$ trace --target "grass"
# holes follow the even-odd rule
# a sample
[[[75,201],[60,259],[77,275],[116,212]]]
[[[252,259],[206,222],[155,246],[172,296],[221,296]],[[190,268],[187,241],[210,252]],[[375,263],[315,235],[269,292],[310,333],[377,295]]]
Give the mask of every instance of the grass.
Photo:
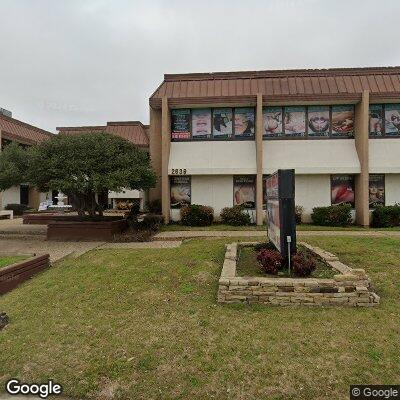
[[[198,227],[187,226],[181,225],[177,223],[167,225],[163,225],[160,230],[164,232],[169,231],[266,231],[268,226],[264,225],[260,226],[255,225],[241,226],[232,226],[224,224],[220,224],[216,223],[210,226]],[[386,228],[365,228],[357,226],[339,227],[321,226],[310,224],[302,224],[297,226],[297,231],[400,231],[400,227]]]
[[[22,256],[0,256],[0,268],[4,267],[9,265],[23,260],[27,258],[28,257]]]
[[[287,268],[283,271],[279,271],[279,274],[277,275],[266,274],[263,270],[258,263],[256,258],[257,254],[253,247],[241,247],[240,250],[238,263],[236,272],[238,276],[246,276],[269,277],[273,278],[280,277],[288,277]],[[333,278],[334,275],[338,274],[338,272],[333,270],[332,268],[321,260],[315,257],[316,261],[316,268],[311,275],[310,278]],[[301,251],[310,252],[303,247],[301,247]]]
[[[382,299],[379,307],[371,309],[272,307],[216,304],[217,283],[224,255],[224,245],[233,239],[190,240],[175,249],[119,250],[99,250],[90,252],[77,259],[67,259],[0,298],[0,309],[10,315],[10,324],[0,332],[0,391],[4,389],[4,382],[12,376],[27,382],[45,381],[50,378],[64,386],[64,394],[75,398],[118,399],[301,399],[347,399],[350,383],[389,384],[397,381],[400,374],[400,238],[332,237],[309,237],[307,241],[339,255],[342,260],[352,266],[365,268]]]

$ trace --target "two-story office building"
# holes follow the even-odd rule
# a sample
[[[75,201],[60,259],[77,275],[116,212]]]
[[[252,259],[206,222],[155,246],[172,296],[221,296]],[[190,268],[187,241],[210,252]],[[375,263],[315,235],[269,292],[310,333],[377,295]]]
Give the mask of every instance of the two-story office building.
[[[164,75],[164,80],[150,98],[150,153],[154,167],[159,177],[158,186],[150,192],[150,199],[161,199],[163,214],[166,222],[179,219],[179,207],[186,203],[209,205],[213,207],[217,218],[222,208],[242,203],[249,211],[258,225],[264,220],[264,178],[278,169],[293,168],[296,174],[296,204],[304,208],[303,221],[309,221],[313,207],[345,203],[353,204],[357,224],[365,226],[369,224],[370,210],[378,204],[390,205],[400,201],[400,67],[343,69],[263,71]]]

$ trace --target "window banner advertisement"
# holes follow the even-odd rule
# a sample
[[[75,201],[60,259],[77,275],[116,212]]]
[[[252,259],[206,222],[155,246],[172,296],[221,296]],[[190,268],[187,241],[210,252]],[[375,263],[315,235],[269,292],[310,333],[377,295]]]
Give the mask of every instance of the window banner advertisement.
[[[191,203],[191,183],[190,176],[172,176],[170,183],[170,204],[171,208],[179,208],[183,206]]]
[[[288,255],[290,249],[291,254],[296,253],[296,237],[295,214],[295,186],[294,169],[289,170],[279,170],[265,179],[265,186],[264,190],[267,198],[267,222],[268,238],[280,252],[285,259]],[[288,242],[288,237],[292,240]]]
[[[354,190],[354,177],[351,175],[331,175],[331,205],[347,204],[351,204],[354,208],[355,195]]]
[[[254,108],[235,108],[235,137],[248,137],[254,136],[255,130],[255,115]]]
[[[369,135],[373,137],[379,136],[378,137],[383,135],[384,126],[383,123],[383,109],[382,105],[370,105],[369,108]]]
[[[263,134],[264,138],[281,136],[283,133],[282,124],[283,118],[282,107],[265,107],[263,110],[263,121],[264,129]]]
[[[213,110],[213,136],[216,138],[228,138],[232,136],[232,108],[217,108]]]
[[[304,136],[306,131],[305,126],[305,107],[294,107],[284,107],[284,132],[286,136]]]
[[[192,109],[192,137],[195,139],[206,138],[210,138],[211,134],[211,109]]]
[[[309,106],[308,109],[308,136],[314,137],[329,136],[330,126],[330,119],[329,106]]]
[[[339,137],[352,137],[354,134],[354,105],[343,105],[341,106],[332,106],[332,136]]]
[[[234,194],[233,205],[241,205],[245,207],[243,208],[254,209],[255,207],[255,203],[256,193],[255,183],[256,181],[254,176],[235,176],[234,179],[234,186],[233,190]]]
[[[177,109],[171,111],[171,139],[190,139],[190,109]]]
[[[385,206],[385,178],[384,174],[369,174],[369,208],[374,208],[380,205]]]
[[[385,107],[385,134],[388,136],[399,136],[400,134],[400,104],[386,104]]]

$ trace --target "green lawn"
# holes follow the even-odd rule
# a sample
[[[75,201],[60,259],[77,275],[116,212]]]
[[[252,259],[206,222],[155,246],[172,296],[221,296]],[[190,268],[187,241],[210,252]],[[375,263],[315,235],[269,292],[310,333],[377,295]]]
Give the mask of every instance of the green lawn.
[[[28,257],[22,256],[0,256],[0,268],[4,267],[22,260],[26,259]]]
[[[376,291],[381,297],[381,306],[371,309],[242,306],[216,304],[217,283],[224,254],[224,245],[233,239],[191,239],[178,248],[157,250],[103,250],[93,251],[77,259],[67,259],[0,298],[0,310],[10,315],[10,324],[0,332],[0,391],[4,389],[4,381],[13,376],[27,382],[43,381],[50,378],[63,385],[66,394],[75,398],[122,399],[348,399],[349,384],[386,384],[398,382],[400,374],[400,238],[332,237],[309,237],[306,241],[335,253],[352,266],[365,268],[376,285]]]
[[[175,223],[173,224],[165,225],[161,227],[161,231],[192,231],[190,230],[199,231],[225,231],[223,230],[232,231],[266,231],[267,228],[266,225],[259,226],[255,225],[243,226],[232,226],[224,224],[214,224],[210,226],[201,227],[197,227],[185,226]],[[364,228],[357,226],[341,227],[337,227],[321,226],[309,224],[302,224],[297,226],[297,231],[374,231],[378,230],[389,231],[400,231],[400,227],[386,228]]]

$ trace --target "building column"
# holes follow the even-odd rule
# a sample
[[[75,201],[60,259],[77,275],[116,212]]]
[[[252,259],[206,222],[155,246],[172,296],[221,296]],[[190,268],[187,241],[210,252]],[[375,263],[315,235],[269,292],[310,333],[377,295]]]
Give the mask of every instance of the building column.
[[[355,106],[355,144],[360,163],[361,171],[355,178],[355,199],[356,221],[357,224],[365,227],[369,227],[369,145],[369,91],[363,91],[361,101]]]
[[[161,184],[162,176],[162,161],[161,159],[162,155],[161,130],[162,132],[161,123],[161,109],[155,109],[150,106],[150,117],[149,140],[149,148],[151,163],[152,167],[156,174],[157,178],[157,182],[155,187],[149,190],[149,194],[148,201],[161,200],[162,196]]]
[[[0,191],[0,210],[4,209],[3,208],[3,193],[4,192]],[[0,153],[2,150],[1,146],[2,142],[2,132],[0,128]]]
[[[256,119],[256,133],[255,137],[256,155],[256,169],[257,173],[256,178],[256,221],[257,225],[262,225],[264,217],[263,208],[263,120],[262,107],[263,109],[262,100],[262,94],[257,94]]]
[[[162,199],[162,212],[164,219],[164,223],[168,224],[170,220],[170,185],[168,173],[169,157],[170,153],[171,133],[171,129],[170,114],[168,105],[168,101],[167,97],[162,97],[162,111],[161,142],[161,149],[162,175],[161,179]]]

